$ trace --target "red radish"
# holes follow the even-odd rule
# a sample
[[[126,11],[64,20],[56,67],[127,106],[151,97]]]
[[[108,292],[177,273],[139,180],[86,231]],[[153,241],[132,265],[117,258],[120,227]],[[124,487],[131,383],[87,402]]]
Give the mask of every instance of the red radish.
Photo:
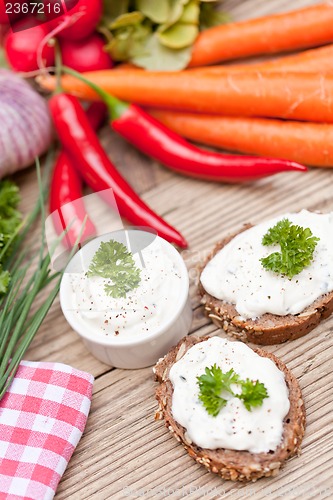
[[[0,0],[0,24],[7,24],[9,23],[9,19],[6,13],[5,0]]]
[[[58,32],[57,36],[62,39],[71,40],[80,40],[85,38],[94,32],[97,25],[101,17],[103,9],[103,0],[79,0],[76,6],[69,10],[68,13],[52,21],[52,28],[57,27],[62,23],[67,22],[66,27]]]
[[[62,61],[64,65],[72,68],[79,72],[83,72],[107,69],[113,68],[113,63],[109,55],[103,49],[104,41],[97,33],[92,35],[87,39],[75,41],[67,40],[61,40],[60,44],[62,56]]]
[[[7,59],[11,67],[16,71],[29,72],[39,69],[37,61],[37,52],[39,46],[48,34],[48,28],[43,24],[39,26],[29,27],[31,24],[31,19],[25,19],[17,22],[14,29],[17,28],[21,30],[16,32],[10,31],[5,39],[5,48]],[[46,44],[41,55],[46,66],[53,66],[55,57],[54,52],[54,47],[50,45]]]
[[[2,47],[4,42],[5,35],[6,35],[9,29],[9,26],[5,24],[0,24],[0,47]]]
[[[14,2],[9,2],[6,0],[0,0],[0,24],[9,24],[11,20],[12,21],[16,20],[24,15],[21,11],[21,5],[17,4],[22,4],[24,0],[17,0]],[[6,12],[6,11],[10,12],[10,17]],[[19,11],[16,14],[15,11]]]

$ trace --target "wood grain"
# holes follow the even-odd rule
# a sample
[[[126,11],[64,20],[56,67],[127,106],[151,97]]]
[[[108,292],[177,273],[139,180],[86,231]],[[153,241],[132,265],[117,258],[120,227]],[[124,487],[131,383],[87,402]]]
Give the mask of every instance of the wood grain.
[[[86,430],[73,456],[58,488],[55,500],[147,498],[235,499],[298,498],[310,499],[333,498],[333,449],[332,413],[333,385],[332,372],[333,342],[332,338],[333,318],[329,319],[305,337],[290,343],[266,348],[282,358],[299,379],[305,398],[308,420],[302,455],[289,461],[278,477],[246,485],[223,481],[196,465],[169,434],[161,422],[154,422],[154,383],[151,369],[128,371],[108,368],[91,356],[63,318],[57,300],[27,354],[26,359],[63,362],[90,372],[96,377],[91,411]],[[189,268],[194,318],[191,331],[197,334],[222,334],[204,317],[196,292],[196,267],[217,240],[238,229],[246,222],[257,223],[263,219],[286,212],[306,208],[313,210],[333,211],[333,170],[314,169],[305,174],[287,173],[244,186],[222,185],[192,180],[176,175],[139,154],[105,128],[100,135],[104,145],[122,172],[153,208],[184,233],[191,246],[183,254]],[[318,1],[295,0],[291,2],[287,0],[224,0],[224,6],[237,20],[319,3]],[[23,194],[23,210],[31,208],[37,195],[37,189],[34,170],[18,175]]]

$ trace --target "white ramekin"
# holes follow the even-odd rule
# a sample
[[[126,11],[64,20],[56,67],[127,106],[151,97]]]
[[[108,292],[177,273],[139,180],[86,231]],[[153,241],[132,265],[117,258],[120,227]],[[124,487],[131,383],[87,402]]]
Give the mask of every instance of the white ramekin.
[[[189,295],[189,279],[187,269],[181,256],[177,250],[164,239],[156,237],[168,255],[177,265],[181,273],[181,277],[179,285],[179,300],[176,307],[171,313],[167,322],[137,339],[128,338],[110,337],[92,332],[77,319],[77,313],[68,307],[68,303],[69,269],[74,268],[81,258],[80,253],[82,249],[75,254],[65,270],[60,287],[60,304],[64,315],[70,325],[78,334],[87,348],[97,359],[110,366],[127,369],[133,369],[142,368],[154,365],[158,359],[166,354],[170,348],[174,345],[183,337],[188,334],[192,320],[192,310]],[[91,241],[83,248],[92,254],[98,249],[101,241],[107,241],[111,239],[122,241],[124,231],[106,234]],[[125,232],[130,235],[133,230],[129,229]]]

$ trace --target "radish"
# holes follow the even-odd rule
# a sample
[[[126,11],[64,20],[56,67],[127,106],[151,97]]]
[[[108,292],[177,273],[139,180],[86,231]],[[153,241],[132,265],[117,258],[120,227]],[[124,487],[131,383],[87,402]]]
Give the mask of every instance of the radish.
[[[52,21],[52,28],[56,27],[60,28],[61,24],[64,24],[64,28],[58,31],[57,36],[62,39],[71,40],[80,40],[87,37],[93,33],[101,17],[103,9],[103,0],[79,0],[76,6],[69,10],[68,13]]]
[[[9,26],[5,24],[0,24],[0,47],[2,47],[4,42],[5,37],[8,32],[9,28]]]
[[[0,24],[8,24],[13,21],[18,19],[24,15],[21,11],[21,7],[19,8],[17,13],[15,13],[15,9],[16,11],[18,7],[18,4],[22,4],[24,0],[16,0],[15,2],[6,2],[8,1],[6,0],[0,0]],[[6,11],[7,9],[10,13],[11,12],[9,16],[6,12]],[[6,6],[7,3],[10,5]]]
[[[104,41],[96,32],[87,39],[75,41],[69,40],[61,40],[60,44],[62,56],[62,61],[64,65],[72,68],[79,72],[95,71],[98,70],[109,69],[113,67],[113,63],[109,55],[103,49]]]
[[[4,2],[4,0],[0,0],[0,24],[6,25],[4,24],[9,24],[9,19],[6,13],[6,8]]]
[[[29,27],[33,21],[30,19],[19,20],[14,26],[14,30],[18,29],[21,31],[10,31],[5,38],[5,48],[7,59],[11,67],[17,71],[28,72],[38,70],[37,54],[38,48],[48,34],[49,30],[45,24]],[[53,66],[55,57],[54,52],[54,47],[47,43],[43,49],[42,56],[45,66]]]

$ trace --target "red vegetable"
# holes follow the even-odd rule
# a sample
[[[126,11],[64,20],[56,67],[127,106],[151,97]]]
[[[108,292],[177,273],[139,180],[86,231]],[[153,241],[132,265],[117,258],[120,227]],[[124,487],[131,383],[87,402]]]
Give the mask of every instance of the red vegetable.
[[[5,24],[0,24],[0,46],[3,46],[4,40],[7,33],[9,29],[9,26]]]
[[[25,0],[15,0],[15,2],[8,2],[8,0],[0,0],[0,24],[9,24],[9,22],[17,19],[21,17],[22,17],[21,6],[18,10],[18,4],[22,4]],[[8,13],[7,15],[6,11],[11,11],[10,17],[9,19]],[[6,4],[9,3],[8,9],[6,5]],[[14,12],[17,11],[17,13]]]
[[[93,71],[96,70],[109,69],[113,67],[113,63],[109,55],[103,50],[104,46],[104,41],[96,32],[86,39],[76,41],[63,39],[60,44],[62,56],[62,61],[64,65],[72,68],[79,72]]]
[[[294,162],[286,160],[220,154],[203,150],[189,143],[179,135],[169,129],[136,105],[130,105],[115,98],[87,80],[80,75],[76,74],[78,78],[90,85],[102,98],[109,108],[112,128],[141,151],[174,170],[183,174],[204,179],[228,182],[240,182],[252,180],[284,171],[294,170],[299,171],[306,171],[306,167]],[[75,75],[73,71],[67,69],[68,73]]]
[[[62,39],[71,40],[81,40],[87,37],[93,33],[101,17],[103,8],[103,4],[102,0],[79,0],[76,6],[71,9],[65,14],[56,19],[52,23],[53,27],[64,24],[66,27],[60,31],[57,36]]]
[[[38,48],[44,40],[49,31],[48,28],[45,24],[38,26],[31,27],[31,20],[28,18],[15,22],[15,27],[20,29],[20,31],[9,31],[5,39],[5,48],[7,59],[13,70],[27,72],[38,70],[37,54]],[[55,57],[54,51],[54,47],[46,44],[42,52],[42,56],[45,66],[53,66]]]
[[[49,104],[54,123],[60,139],[73,163],[79,170],[86,183],[96,192],[112,188],[120,215],[125,217],[133,224],[137,226],[148,226],[154,228],[161,237],[184,248],[187,246],[185,239],[165,221],[150,209],[140,198],[119,173],[109,159],[102,147],[97,136],[93,130],[79,102],[75,97],[65,94],[56,94],[50,99]],[[114,208],[112,200],[104,199]]]
[[[68,248],[72,248],[81,234],[80,239],[81,243],[96,235],[96,230],[94,225],[88,216],[82,198],[82,186],[81,177],[65,151],[62,151],[58,157],[53,171],[50,188],[50,201],[49,208],[52,215],[56,232],[60,235],[67,227],[67,232],[65,237],[61,242]],[[93,103],[88,110],[86,114],[90,124],[94,129],[98,129],[105,117],[105,105],[102,103]],[[82,233],[82,228],[85,221],[85,225]]]

